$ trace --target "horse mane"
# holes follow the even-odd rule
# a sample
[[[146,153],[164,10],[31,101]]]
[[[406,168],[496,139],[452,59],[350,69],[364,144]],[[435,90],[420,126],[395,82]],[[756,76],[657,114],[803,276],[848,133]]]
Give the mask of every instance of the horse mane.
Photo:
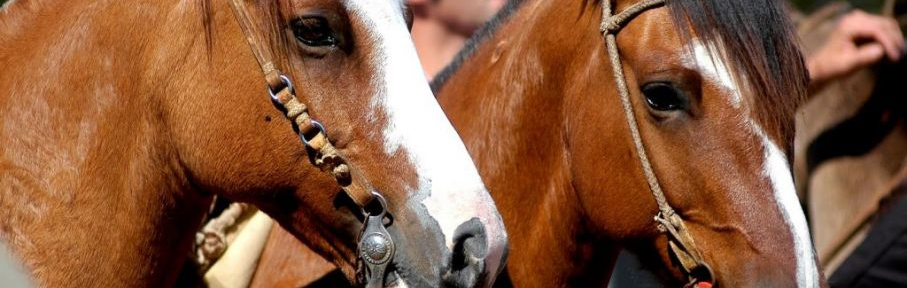
[[[757,96],[751,103],[758,121],[769,128],[778,128],[783,139],[792,139],[794,113],[801,100],[805,97],[809,80],[804,61],[798,46],[799,40],[786,12],[784,3],[779,0],[665,0],[673,21],[687,49],[691,49],[694,37],[710,48],[722,47],[721,56],[731,64],[737,82]],[[477,49],[480,44],[495,34],[499,27],[518,11],[525,0],[511,0],[495,17],[472,36],[450,64],[431,81],[432,90],[437,92],[445,83]]]
[[[430,83],[431,90],[436,93],[443,85],[460,67],[468,58],[472,56],[481,44],[495,34],[500,26],[504,23],[520,8],[522,3],[527,2],[524,0],[508,0],[504,7],[499,10],[492,19],[487,22],[467,40],[462,49],[457,54],[450,64],[443,69],[434,77]]]

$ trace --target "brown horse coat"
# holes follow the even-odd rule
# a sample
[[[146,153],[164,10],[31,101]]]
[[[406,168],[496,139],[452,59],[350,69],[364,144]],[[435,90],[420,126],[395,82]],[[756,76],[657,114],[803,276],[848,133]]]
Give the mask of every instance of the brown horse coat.
[[[166,287],[173,284],[214,195],[255,205],[353,279],[357,269],[357,237],[362,228],[363,213],[330,176],[314,167],[308,152],[283,114],[269,99],[262,75],[227,1],[14,0],[0,8],[0,116],[0,237],[21,260],[38,285],[54,287]],[[259,20],[253,29],[277,58],[277,67],[294,82],[299,100],[307,104],[312,117],[324,124],[336,149],[388,200],[387,210],[394,218],[387,230],[397,245],[388,274],[374,278],[389,284],[482,286],[494,280],[506,257],[507,237],[499,214],[463,144],[430,92],[407,29],[405,8],[399,0],[263,0],[243,2]]]

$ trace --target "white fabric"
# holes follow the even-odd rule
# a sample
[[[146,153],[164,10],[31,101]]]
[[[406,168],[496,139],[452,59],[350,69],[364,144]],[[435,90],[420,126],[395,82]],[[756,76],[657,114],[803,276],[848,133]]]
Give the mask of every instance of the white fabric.
[[[244,288],[249,286],[255,271],[262,252],[273,224],[273,220],[261,211],[257,211],[252,217],[233,242],[229,246],[222,257],[209,269],[204,278],[209,287],[214,288]]]

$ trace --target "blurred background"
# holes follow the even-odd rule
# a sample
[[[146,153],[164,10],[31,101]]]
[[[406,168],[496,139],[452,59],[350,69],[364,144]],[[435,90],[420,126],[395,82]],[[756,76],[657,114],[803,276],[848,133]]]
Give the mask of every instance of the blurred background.
[[[839,2],[841,1],[823,0],[790,0],[789,2],[791,3],[801,11],[806,13],[810,13],[823,6],[833,2]],[[885,0],[850,0],[849,2],[853,7],[873,13],[880,13]]]

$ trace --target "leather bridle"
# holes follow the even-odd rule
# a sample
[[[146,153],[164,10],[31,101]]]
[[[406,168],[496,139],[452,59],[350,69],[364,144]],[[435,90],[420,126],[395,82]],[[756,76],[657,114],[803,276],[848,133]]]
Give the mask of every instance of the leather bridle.
[[[347,161],[331,143],[323,125],[309,116],[308,107],[296,97],[296,93],[292,80],[278,69],[271,50],[268,46],[268,41],[255,32],[253,17],[246,6],[245,0],[230,0],[235,15],[249,45],[263,73],[272,102],[293,123],[300,139],[308,151],[313,165],[326,172],[330,173],[345,192],[361,210],[364,217],[362,229],[358,235],[357,260],[357,280],[367,287],[382,287],[387,268],[395,253],[396,248],[393,239],[386,229],[384,220],[389,217],[388,205],[384,197],[370,185],[369,181]]]
[[[600,27],[600,32],[604,37],[613,71],[614,78],[639,161],[651,192],[656,201],[659,211],[654,218],[659,231],[667,235],[669,246],[669,254],[679,262],[681,270],[689,280],[687,286],[710,286],[714,275],[704,260],[683,220],[668,203],[652,167],[641,138],[634,111],[631,105],[629,90],[625,78],[616,41],[616,36],[620,29],[639,14],[648,10],[665,6],[665,0],[644,0],[637,3],[617,14],[613,14],[610,0],[601,0],[602,10],[602,19]]]

